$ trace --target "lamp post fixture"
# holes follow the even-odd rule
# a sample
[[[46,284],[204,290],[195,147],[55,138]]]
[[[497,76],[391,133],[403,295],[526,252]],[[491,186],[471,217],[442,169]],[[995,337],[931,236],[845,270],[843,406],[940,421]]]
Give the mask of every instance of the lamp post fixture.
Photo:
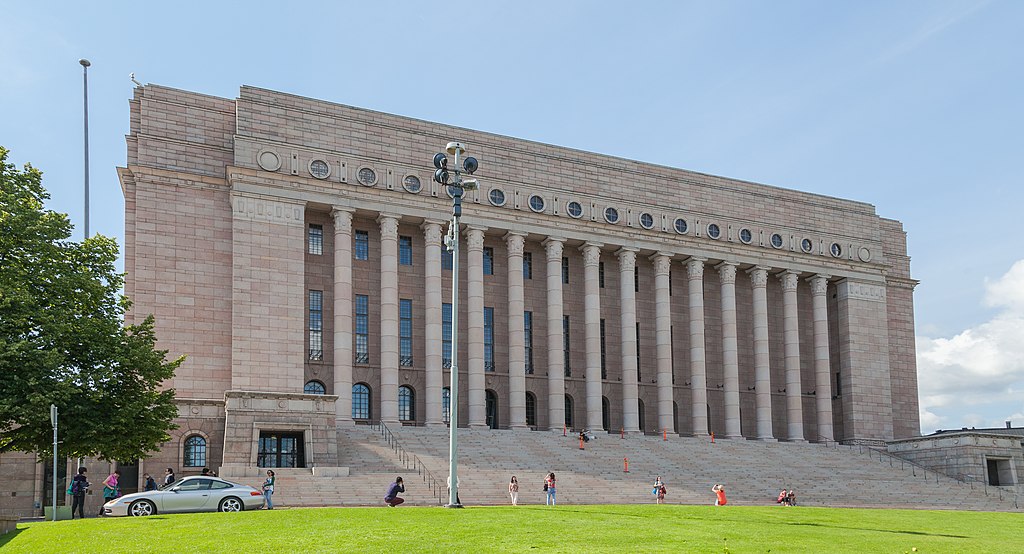
[[[91,64],[88,59],[83,58],[78,61],[83,66],[83,93],[84,115],[84,239],[89,238],[89,143],[88,120],[88,68]]]
[[[458,285],[459,271],[459,242],[460,218],[462,214],[462,199],[464,192],[478,189],[477,179],[463,179],[462,173],[474,174],[478,167],[478,161],[472,157],[465,157],[460,168],[460,158],[466,151],[465,146],[458,142],[449,142],[446,146],[446,152],[454,157],[454,164],[449,169],[447,156],[443,153],[437,153],[433,159],[435,170],[434,181],[446,187],[453,200],[452,216],[447,233],[444,238],[444,245],[452,254],[452,355],[449,409],[450,445],[449,455],[450,459],[448,484],[449,492],[449,502],[445,507],[454,508],[461,508],[458,497],[457,450],[458,405],[458,325],[459,289]]]

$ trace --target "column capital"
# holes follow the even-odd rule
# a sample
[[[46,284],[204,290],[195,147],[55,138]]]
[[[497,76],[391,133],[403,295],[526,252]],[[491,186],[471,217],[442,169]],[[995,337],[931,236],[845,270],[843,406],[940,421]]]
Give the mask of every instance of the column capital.
[[[509,256],[522,256],[524,250],[526,234],[509,231],[503,237],[506,242]]]
[[[727,284],[734,284],[735,282],[738,262],[724,261],[715,266],[715,269],[718,270],[722,283]]]
[[[381,212],[378,217],[377,221],[380,227],[381,235],[381,239],[392,239],[397,240],[397,237],[400,215]]]
[[[684,262],[686,265],[689,279],[693,280],[703,278],[704,264],[707,260],[706,258],[696,257],[690,257]]]
[[[346,207],[332,206],[331,216],[332,216],[336,231],[340,228],[344,229],[351,227],[352,218],[354,213],[354,209]]]
[[[622,270],[634,268],[636,263],[636,255],[639,251],[639,249],[630,247],[622,247],[614,253],[620,259],[620,267]]]
[[[474,226],[469,226],[466,231],[467,243],[469,250],[482,250],[484,242],[484,233],[487,229],[486,227]]]
[[[419,226],[423,229],[425,238],[427,245],[439,245],[441,242],[441,230],[444,222],[436,220],[431,220],[427,219]]]
[[[565,239],[560,237],[549,237],[542,242],[545,247],[548,261],[559,261],[563,253]]]
[[[768,273],[771,269],[770,267],[762,266],[756,266],[745,271],[750,277],[753,287],[758,288],[762,288],[767,287]]]
[[[580,248],[583,254],[584,264],[586,266],[597,266],[600,259],[600,252],[603,245],[602,243],[586,242]]]
[[[812,295],[817,296],[826,294],[828,281],[831,277],[830,275],[822,274],[817,274],[804,280],[811,285]]]
[[[658,275],[667,274],[670,272],[672,260],[672,254],[667,252],[658,252],[648,257],[653,262],[655,269],[655,274]]]
[[[785,270],[777,274],[777,276],[782,284],[784,291],[794,291],[797,289],[799,278],[799,272],[792,270]]]

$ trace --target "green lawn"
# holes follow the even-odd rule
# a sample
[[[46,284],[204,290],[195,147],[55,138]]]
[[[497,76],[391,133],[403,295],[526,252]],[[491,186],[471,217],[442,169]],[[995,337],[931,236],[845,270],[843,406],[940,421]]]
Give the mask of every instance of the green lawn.
[[[112,518],[21,524],[16,532],[0,537],[0,551],[8,553],[151,552],[408,552],[555,551],[578,552],[610,551],[883,553],[1024,552],[1021,535],[1024,514],[864,509],[629,505],[563,506],[552,508],[536,506],[469,508],[460,510],[408,507],[291,509],[224,514],[160,515],[148,518]]]

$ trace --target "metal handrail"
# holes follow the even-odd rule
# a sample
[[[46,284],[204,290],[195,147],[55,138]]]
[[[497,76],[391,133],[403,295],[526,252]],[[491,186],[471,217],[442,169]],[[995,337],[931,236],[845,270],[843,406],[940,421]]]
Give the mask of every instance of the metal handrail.
[[[441,486],[441,481],[434,476],[419,457],[406,451],[399,443],[397,438],[391,430],[382,422],[378,421],[370,424],[371,428],[378,429],[384,439],[397,455],[399,460],[405,468],[415,471],[423,480],[428,486],[432,494],[438,501],[438,505],[443,505],[445,496],[447,492],[447,484],[444,489]]]

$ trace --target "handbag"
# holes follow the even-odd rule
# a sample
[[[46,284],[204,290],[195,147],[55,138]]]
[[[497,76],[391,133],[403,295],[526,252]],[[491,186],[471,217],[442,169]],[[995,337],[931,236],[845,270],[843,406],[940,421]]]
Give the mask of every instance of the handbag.
[[[548,485],[549,484],[545,483],[542,490],[545,492],[549,491],[548,490]]]

